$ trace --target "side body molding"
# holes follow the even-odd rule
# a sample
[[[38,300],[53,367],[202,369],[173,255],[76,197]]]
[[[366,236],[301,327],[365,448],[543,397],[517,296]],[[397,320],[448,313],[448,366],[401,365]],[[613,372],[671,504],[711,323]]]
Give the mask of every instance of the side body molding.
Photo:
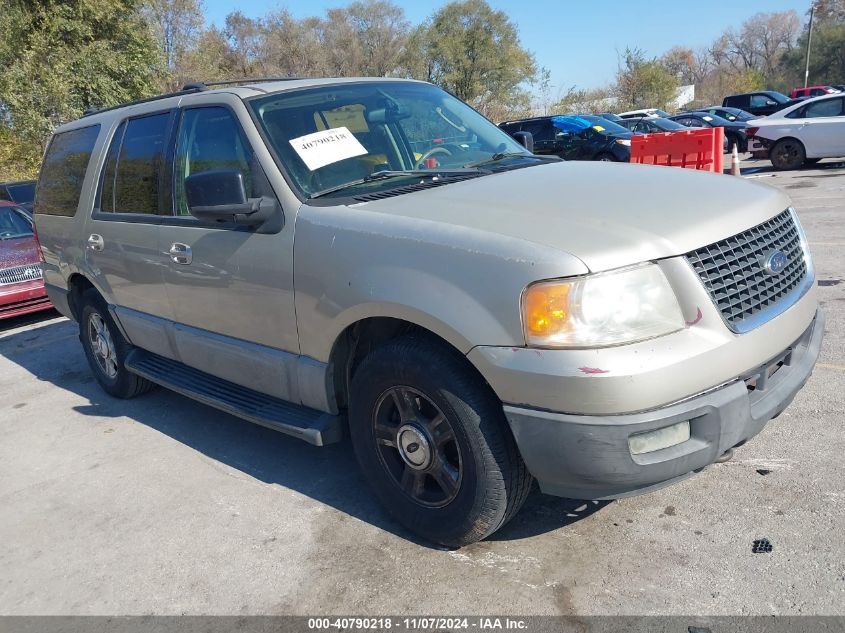
[[[338,408],[330,385],[328,365],[312,358],[188,326],[125,307],[110,306],[110,311],[125,337],[132,345],[244,387],[278,398],[328,413],[337,414]]]

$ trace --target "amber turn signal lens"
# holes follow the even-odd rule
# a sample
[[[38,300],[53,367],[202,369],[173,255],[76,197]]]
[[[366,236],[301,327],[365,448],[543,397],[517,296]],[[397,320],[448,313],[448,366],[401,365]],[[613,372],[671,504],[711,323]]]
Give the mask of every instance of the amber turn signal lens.
[[[566,284],[554,283],[556,284],[537,284],[527,288],[523,297],[524,311],[528,333],[535,336],[546,336],[564,332],[567,328],[570,316],[569,303],[569,296],[570,286]]]

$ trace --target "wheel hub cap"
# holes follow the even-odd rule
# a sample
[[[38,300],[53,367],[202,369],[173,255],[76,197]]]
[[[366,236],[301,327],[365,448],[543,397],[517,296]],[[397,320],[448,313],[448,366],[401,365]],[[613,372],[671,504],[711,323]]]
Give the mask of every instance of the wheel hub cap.
[[[400,455],[405,463],[410,467],[416,470],[424,470],[430,465],[431,459],[431,445],[428,439],[418,428],[413,425],[404,425],[399,428],[397,435],[397,445]]]

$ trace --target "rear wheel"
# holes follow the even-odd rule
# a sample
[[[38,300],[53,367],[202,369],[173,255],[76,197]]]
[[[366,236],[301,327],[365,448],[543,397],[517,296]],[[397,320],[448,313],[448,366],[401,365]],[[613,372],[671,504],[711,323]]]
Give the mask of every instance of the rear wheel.
[[[355,373],[351,386],[349,421],[353,447],[365,477],[382,503],[405,527],[431,541],[456,548],[488,537],[510,519],[523,504],[533,481],[519,454],[498,399],[465,359],[440,343],[423,337],[408,336],[388,343],[367,356]]]
[[[597,161],[608,162],[617,162],[615,157],[612,154],[608,153],[600,153],[596,158]]]
[[[154,384],[128,371],[124,365],[125,358],[131,347],[121,334],[112,319],[105,302],[96,290],[90,288],[82,296],[79,324],[81,342],[87,359],[97,381],[106,392],[118,398],[131,398],[150,390]]]
[[[801,142],[795,139],[782,139],[773,146],[770,152],[770,159],[774,168],[778,170],[790,170],[800,168],[804,163],[806,158],[804,146]]]

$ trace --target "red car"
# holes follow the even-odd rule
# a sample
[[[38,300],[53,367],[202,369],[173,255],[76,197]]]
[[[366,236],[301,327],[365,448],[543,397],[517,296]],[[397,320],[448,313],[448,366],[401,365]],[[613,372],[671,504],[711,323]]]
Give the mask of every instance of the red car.
[[[794,88],[791,93],[790,97],[793,99],[800,97],[810,97],[821,96],[829,94],[833,94],[839,92],[837,89],[831,86],[819,85],[817,86],[809,86],[805,88]]]
[[[13,203],[0,201],[0,319],[21,315],[41,310],[50,309],[52,305],[47,297],[42,277],[40,248],[35,237],[31,218],[24,209]]]

